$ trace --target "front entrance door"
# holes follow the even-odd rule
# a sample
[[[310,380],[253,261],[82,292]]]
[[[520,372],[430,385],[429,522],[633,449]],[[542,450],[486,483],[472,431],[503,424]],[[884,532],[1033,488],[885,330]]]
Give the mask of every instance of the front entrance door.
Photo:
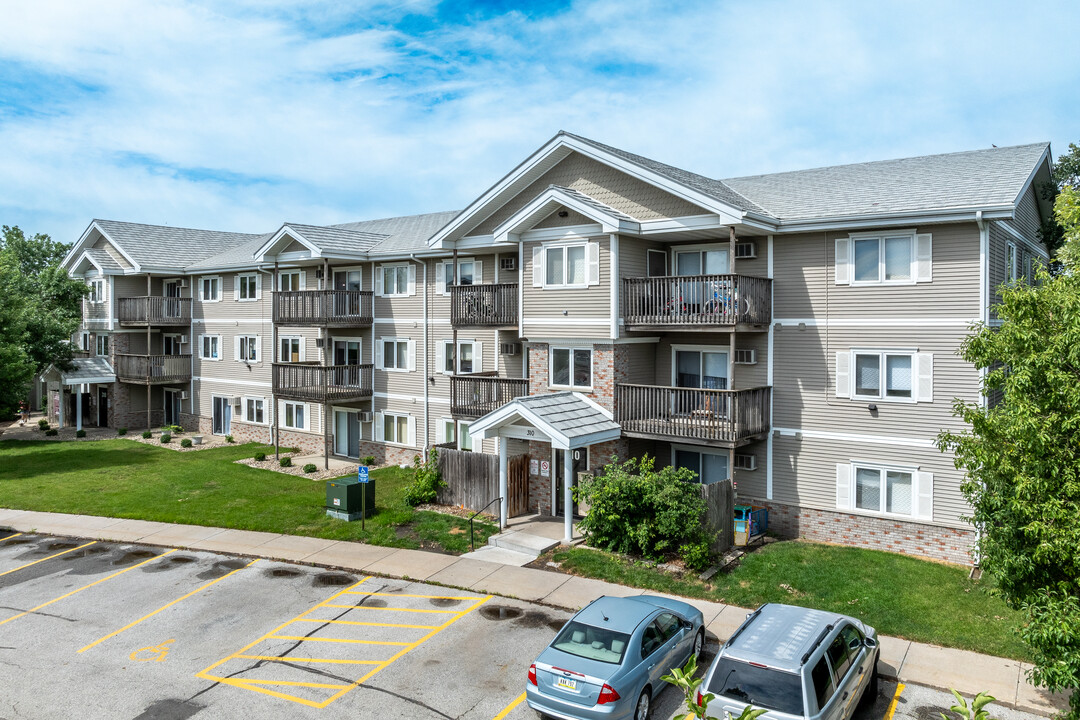
[[[179,425],[180,415],[180,395],[179,391],[170,389],[164,389],[164,425]]]
[[[212,403],[212,422],[213,434],[218,435],[229,435],[231,428],[231,406],[229,397],[214,396]]]
[[[360,450],[360,436],[361,432],[358,412],[335,410],[334,454],[358,459]]]
[[[108,427],[108,405],[109,403],[107,390],[104,388],[99,388],[98,393],[98,427]]]
[[[168,335],[163,335],[163,354],[168,356],[181,354],[180,340],[180,336],[170,334]]]
[[[678,350],[675,354],[675,387],[712,390],[724,390],[728,388],[728,352]],[[726,416],[725,398],[712,394],[685,392],[676,392],[674,413],[684,416],[702,415],[713,418]]]
[[[553,454],[553,464],[552,475],[554,484],[553,489],[553,495],[555,499],[555,514],[561,518],[564,514],[564,493],[563,489],[564,465],[564,450],[556,449]],[[576,489],[578,473],[589,469],[589,457],[588,448],[580,448],[569,451],[573,453],[571,487]],[[571,510],[575,516],[580,516],[587,512],[588,506],[575,502]]]
[[[334,314],[340,316],[354,317],[361,315],[361,307],[360,296],[356,294],[335,293]],[[334,291],[360,291],[362,287],[361,271],[356,270],[348,271],[334,271]]]
[[[163,295],[165,299],[163,302],[163,313],[164,317],[177,318],[181,316],[180,302],[177,299],[181,297],[181,288],[179,280],[168,280],[163,283]]]

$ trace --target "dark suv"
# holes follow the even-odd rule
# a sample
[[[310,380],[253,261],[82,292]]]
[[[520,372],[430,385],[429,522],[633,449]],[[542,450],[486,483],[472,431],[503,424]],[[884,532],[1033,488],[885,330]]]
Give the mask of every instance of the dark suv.
[[[701,691],[715,695],[707,714],[722,717],[725,710],[737,718],[747,704],[768,710],[763,719],[849,720],[862,699],[872,703],[877,694],[877,662],[879,654],[876,631],[855,618],[809,609],[778,604],[767,604],[750,614],[720,650],[703,681]]]

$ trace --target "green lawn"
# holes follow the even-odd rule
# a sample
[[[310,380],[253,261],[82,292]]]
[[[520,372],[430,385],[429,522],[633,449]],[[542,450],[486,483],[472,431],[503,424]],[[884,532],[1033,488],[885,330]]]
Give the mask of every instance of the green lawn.
[[[663,592],[707,599],[752,608],[769,601],[823,609],[858,617],[886,635],[1024,660],[1028,657],[1015,632],[1020,622],[1018,613],[1007,608],[1002,600],[991,595],[987,581],[969,581],[967,569],[885,552],[796,541],[771,543],[745,555],[733,571],[717,574],[707,584],[692,576],[684,580],[650,567],[595,550],[580,548],[555,552],[554,559],[565,570],[580,575]]]
[[[413,470],[391,467],[375,470],[377,516],[366,521],[366,532],[361,531],[361,523],[336,520],[325,515],[325,483],[287,474],[252,468],[232,462],[268,448],[253,443],[185,453],[121,439],[89,442],[0,441],[0,507],[107,516],[293,534],[341,540],[353,540],[394,547],[424,548],[456,553],[469,551],[468,522],[452,516],[415,510],[404,503],[403,494],[413,475]],[[476,543],[479,547],[496,528],[492,524],[476,522]]]

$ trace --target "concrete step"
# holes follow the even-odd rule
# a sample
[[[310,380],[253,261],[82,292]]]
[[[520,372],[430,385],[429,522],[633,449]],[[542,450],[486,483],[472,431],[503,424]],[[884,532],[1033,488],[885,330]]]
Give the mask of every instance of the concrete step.
[[[472,558],[489,562],[520,567],[525,565],[535,560],[537,556],[532,554],[519,552],[499,547],[488,545],[471,552],[463,554],[461,558]]]
[[[512,530],[488,537],[488,545],[491,546],[506,549],[520,553],[531,554],[534,559],[541,554],[558,545],[559,541],[521,531]]]

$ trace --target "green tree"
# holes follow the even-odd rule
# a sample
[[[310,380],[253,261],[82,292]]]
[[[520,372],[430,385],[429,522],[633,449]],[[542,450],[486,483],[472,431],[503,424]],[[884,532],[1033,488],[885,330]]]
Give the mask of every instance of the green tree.
[[[1002,288],[1002,303],[996,308],[1001,327],[978,327],[963,343],[960,354],[977,367],[989,368],[983,383],[984,394],[1003,398],[987,406],[956,401],[953,411],[970,425],[970,431],[939,434],[938,447],[954,452],[956,466],[967,474],[961,489],[973,508],[972,520],[980,530],[978,547],[983,567],[995,577],[1004,600],[1026,616],[1020,635],[1033,655],[1032,681],[1053,691],[1073,691],[1068,718],[1080,719],[1080,643],[1080,261],[1080,214],[1075,191],[1067,187],[1058,198],[1055,210],[1067,240],[1061,255],[1066,271],[1054,277],[1041,271],[1036,287],[1020,283]]]
[[[1039,189],[1044,198],[1054,203],[1056,208],[1058,195],[1070,187],[1074,189],[1080,188],[1080,148],[1075,143],[1070,143],[1068,152],[1058,158],[1058,162],[1052,165],[1052,182],[1046,183]],[[1052,216],[1044,219],[1040,229],[1040,238],[1044,243],[1051,254],[1056,257],[1063,245],[1064,226],[1057,218]]]

